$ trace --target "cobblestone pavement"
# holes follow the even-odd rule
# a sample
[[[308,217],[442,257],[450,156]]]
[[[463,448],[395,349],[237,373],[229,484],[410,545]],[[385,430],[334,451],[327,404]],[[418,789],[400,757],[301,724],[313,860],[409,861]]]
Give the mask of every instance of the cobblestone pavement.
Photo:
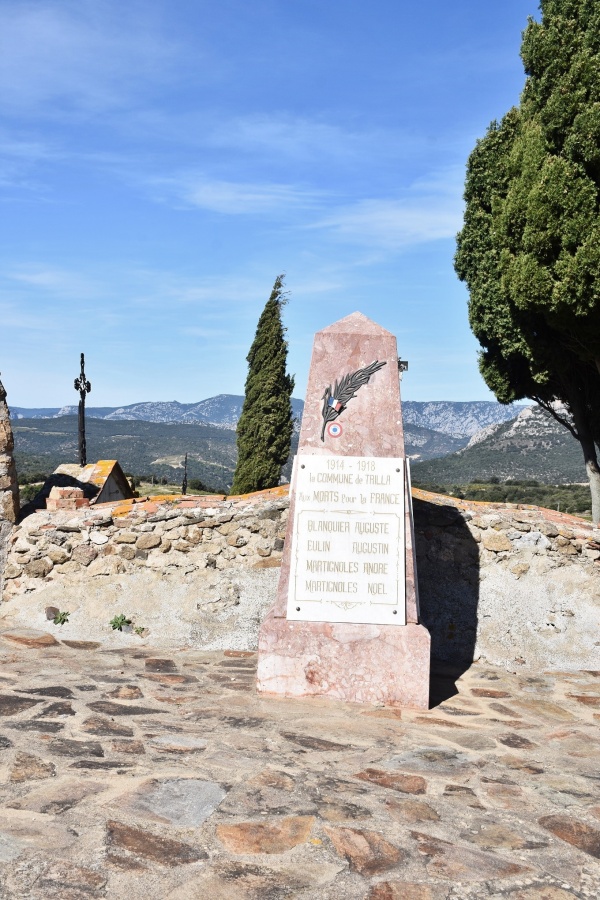
[[[448,671],[433,679],[433,707],[428,713],[315,701],[291,701],[258,697],[254,689],[255,653],[181,651],[167,658],[148,649],[104,650],[100,644],[57,643],[50,634],[12,631],[0,635],[0,866],[0,898],[87,900],[100,897],[234,900],[274,900],[286,897],[361,900],[449,900],[453,898],[548,900],[600,897],[600,672],[513,674],[476,663],[455,682]]]

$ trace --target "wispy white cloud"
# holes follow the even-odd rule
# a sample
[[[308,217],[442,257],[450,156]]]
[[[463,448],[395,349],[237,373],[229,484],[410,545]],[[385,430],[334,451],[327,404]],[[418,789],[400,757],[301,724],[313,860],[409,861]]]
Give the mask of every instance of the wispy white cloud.
[[[267,299],[274,275],[270,273],[266,280],[263,274],[208,276],[183,274],[176,269],[144,267],[135,264],[113,265],[107,270],[97,264],[82,263],[80,269],[33,262],[0,267],[0,304],[5,303],[5,312],[13,317],[20,305],[13,298],[23,297],[22,309],[31,308],[50,311],[54,317],[62,311],[65,316],[73,316],[73,301],[78,301],[80,312],[89,311],[95,321],[116,322],[135,311],[136,316],[141,308],[156,315],[169,317],[174,307],[196,307],[202,310],[202,323],[199,328],[230,331],[232,309],[237,320],[245,315],[244,307],[250,307],[254,312],[256,304]],[[0,306],[0,322],[5,321]]]
[[[187,153],[192,149],[218,161],[219,165],[231,161],[239,172],[240,163],[252,167],[259,164],[275,171],[286,169],[305,171],[308,164],[314,173],[324,170],[330,173],[332,165],[362,173],[376,171],[379,166],[399,165],[414,158],[436,157],[439,151],[437,141],[419,129],[377,125],[364,120],[359,127],[333,112],[315,114],[311,116],[294,116],[281,110],[236,115],[200,101],[184,109],[174,109],[154,98],[156,102],[129,110],[125,116],[112,117],[111,126],[135,141],[150,143],[155,151],[168,153],[173,146]]]
[[[302,276],[294,280],[294,292],[302,296],[328,294],[342,290],[346,285],[346,281],[339,272],[336,276],[316,273],[313,277],[303,278]]]
[[[200,208],[226,215],[251,215],[274,214],[282,211],[315,206],[322,194],[315,190],[295,185],[264,182],[248,183],[214,179],[192,173],[183,173],[172,177],[150,179],[148,183],[158,199],[166,202]]]
[[[0,188],[7,190],[14,196],[15,190],[19,192],[23,191],[26,197],[35,192],[37,200],[46,194],[47,190],[32,174],[38,164],[58,157],[58,152],[46,142],[24,139],[1,130],[0,135]]]
[[[227,336],[228,334],[227,330],[223,329],[215,329],[192,326],[184,327],[180,329],[181,334],[188,336],[204,338],[208,339],[221,338]]]
[[[396,198],[365,199],[340,207],[311,226],[329,232],[337,239],[381,250],[397,251],[410,246],[453,237],[462,225],[462,210],[460,170],[452,168],[446,171],[436,171],[423,176]]]
[[[465,165],[461,163],[443,168],[437,168],[423,173],[412,182],[409,189],[413,195],[432,195],[445,196],[454,202],[460,201],[464,187]]]
[[[257,303],[266,301],[271,285],[263,276],[251,273],[244,277],[240,275],[198,276],[183,275],[175,270],[138,269],[129,271],[127,278],[129,299],[133,305],[148,308],[199,307],[202,311],[202,328],[209,322],[211,327],[219,328],[223,322],[227,332],[231,331],[231,316],[235,315],[236,321],[245,315],[244,308],[255,309]]]
[[[62,155],[54,148],[50,147],[48,143],[40,141],[21,139],[5,132],[0,132],[0,158],[21,163],[37,162],[41,160],[55,159]]]
[[[78,272],[45,266],[30,265],[10,270],[3,275],[10,282],[16,283],[28,288],[36,289],[62,297],[92,298],[98,294],[99,285],[88,277]]]
[[[10,299],[3,299],[0,291],[0,316],[5,333],[22,333],[27,335],[56,332],[62,329],[62,323],[59,323],[53,311],[44,313],[36,309],[26,308]]]
[[[341,203],[334,193],[301,184],[286,184],[271,182],[242,182],[217,179],[193,172],[182,172],[172,176],[137,179],[144,189],[151,192],[155,200],[177,207],[198,208],[228,216],[261,216],[274,219],[288,218],[291,226],[320,231],[339,241],[360,245],[369,251],[396,251],[408,246],[453,237],[461,226],[463,170],[460,166],[424,173],[396,197],[362,198],[350,203]]]
[[[57,2],[6,0],[0,7],[0,106],[19,115],[35,110],[38,115],[77,110],[92,112],[127,106],[131,96],[144,89],[147,82],[155,82],[165,78],[176,57],[175,46],[152,27],[151,16],[141,15],[135,4],[99,4],[85,0]]]
[[[294,117],[282,112],[273,112],[222,119],[207,128],[205,123],[202,140],[208,147],[230,149],[269,158],[275,156],[297,161],[314,160],[327,160],[350,161],[358,159],[371,159],[402,155],[404,147],[414,149],[416,144],[423,145],[423,140],[418,136],[402,135],[390,129],[364,128],[360,130],[353,130],[328,121],[323,117]]]
[[[324,218],[314,226],[329,231],[339,239],[363,245],[373,246],[389,250],[398,250],[411,245],[420,244],[453,236],[460,227],[460,213],[454,210],[441,209],[436,198],[429,198],[424,202],[416,204],[401,200],[364,200]]]

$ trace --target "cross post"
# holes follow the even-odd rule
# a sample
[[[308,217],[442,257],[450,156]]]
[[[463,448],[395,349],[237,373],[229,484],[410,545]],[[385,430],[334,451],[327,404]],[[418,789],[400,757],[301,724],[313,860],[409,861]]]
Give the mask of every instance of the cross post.
[[[84,353],[81,353],[80,361],[81,367],[80,376],[74,380],[74,389],[79,392],[80,396],[78,411],[79,456],[79,463],[82,468],[87,464],[86,437],[85,432],[85,402],[86,394],[91,392],[91,384],[86,378],[84,366]]]
[[[184,470],[182,484],[182,495],[187,495],[187,487],[188,483],[187,474],[187,467],[188,455],[186,451],[184,462]]]

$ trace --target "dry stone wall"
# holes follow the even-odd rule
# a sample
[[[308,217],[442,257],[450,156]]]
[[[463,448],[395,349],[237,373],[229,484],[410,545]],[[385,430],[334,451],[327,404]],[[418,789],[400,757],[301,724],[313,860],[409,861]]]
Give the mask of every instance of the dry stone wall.
[[[287,520],[288,500],[285,488],[240,498],[164,499],[110,504],[77,511],[35,512],[12,530],[7,543],[0,628],[49,628],[44,609],[53,606],[71,612],[68,624],[56,629],[58,638],[132,645],[137,641],[157,647],[197,646],[209,649],[255,649],[259,624],[275,596]],[[431,633],[434,658],[464,667],[475,657],[516,670],[551,668],[597,669],[600,656],[600,532],[582,520],[534,508],[472,503],[414,491],[415,531],[422,618]],[[145,629],[142,636],[111,631],[108,620],[121,613],[133,619],[133,625]]]
[[[0,628],[15,624],[33,628],[46,627],[44,609],[51,606],[70,612],[69,623],[61,628],[60,635],[77,640],[124,640],[121,633],[112,634],[108,622],[115,614],[130,617],[154,646],[202,645],[208,649],[244,648],[255,643],[259,623],[273,593],[280,567],[287,516],[288,499],[284,491],[265,492],[257,498],[192,500],[164,499],[160,501],[107,504],[77,511],[35,511],[14,529],[9,539],[0,616]]]
[[[480,658],[516,671],[527,668],[597,669],[600,656],[600,532],[583,520],[536,508],[520,508],[507,504],[485,504],[453,501],[446,497],[415,491],[416,548],[423,620],[431,632],[433,656],[451,663],[467,666],[470,660]]]

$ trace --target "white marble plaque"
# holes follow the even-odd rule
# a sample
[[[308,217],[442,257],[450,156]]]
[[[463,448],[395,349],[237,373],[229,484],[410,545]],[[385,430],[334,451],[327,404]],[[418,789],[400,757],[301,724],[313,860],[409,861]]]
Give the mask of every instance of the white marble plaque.
[[[300,454],[296,457],[293,484],[295,492],[295,507],[287,614],[288,620],[406,625],[405,580],[404,488],[404,460],[400,458],[334,456]]]

